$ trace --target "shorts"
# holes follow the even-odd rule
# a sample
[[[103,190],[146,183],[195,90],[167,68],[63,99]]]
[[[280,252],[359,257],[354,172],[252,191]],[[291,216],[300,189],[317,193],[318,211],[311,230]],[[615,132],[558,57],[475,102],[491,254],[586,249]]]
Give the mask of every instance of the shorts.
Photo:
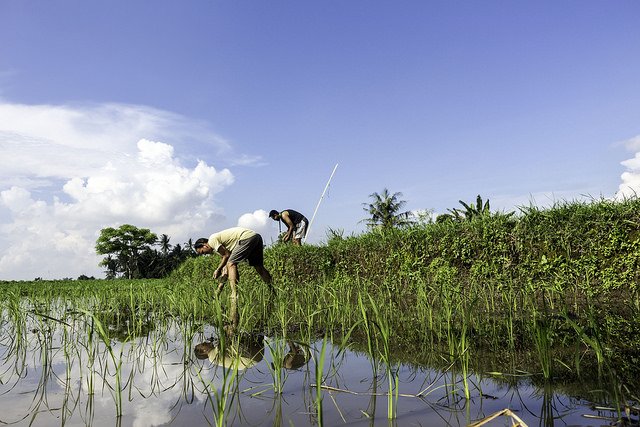
[[[263,248],[263,240],[260,234],[256,234],[248,238],[240,240],[232,251],[228,262],[235,264],[238,264],[240,261],[247,260],[250,266],[263,266],[264,261]]]
[[[302,221],[297,224],[296,223],[296,227],[294,231],[294,239],[301,239],[305,237],[307,230],[307,223],[306,221]]]

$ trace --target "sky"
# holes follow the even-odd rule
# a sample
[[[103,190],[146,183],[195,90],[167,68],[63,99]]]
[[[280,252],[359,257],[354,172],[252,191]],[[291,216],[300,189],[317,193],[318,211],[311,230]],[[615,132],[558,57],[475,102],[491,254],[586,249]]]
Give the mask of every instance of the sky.
[[[296,209],[312,220],[307,243],[322,244],[331,230],[354,236],[365,231],[363,206],[373,193],[400,192],[406,210],[439,214],[482,196],[494,210],[512,211],[531,204],[542,207],[565,201],[629,197],[640,189],[640,2],[633,0],[438,1],[428,0],[221,1],[209,0],[165,1],[0,0],[0,280],[76,278],[81,275],[104,277],[94,245],[102,228],[130,224],[169,236],[174,246],[239,224],[260,232],[267,244],[276,240],[279,225],[266,217],[270,210]],[[336,172],[321,199],[334,166]]]

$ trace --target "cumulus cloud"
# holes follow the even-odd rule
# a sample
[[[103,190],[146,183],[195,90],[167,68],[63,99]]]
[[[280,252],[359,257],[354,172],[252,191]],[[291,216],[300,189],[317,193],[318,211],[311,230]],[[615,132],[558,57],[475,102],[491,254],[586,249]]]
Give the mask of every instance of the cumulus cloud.
[[[263,239],[268,240],[269,236],[272,234],[274,222],[268,217],[268,213],[264,210],[260,209],[255,211],[252,213],[246,213],[240,216],[237,225],[241,227],[252,229],[262,235]],[[266,241],[263,243],[267,244],[270,242]]]
[[[196,231],[207,228],[210,221],[221,216],[222,210],[215,205],[214,196],[232,184],[235,178],[228,169],[218,169],[203,160],[190,159],[186,152],[179,157],[175,147],[185,147],[181,139],[195,135],[193,130],[187,130],[189,120],[169,113],[141,107],[111,105],[91,108],[48,106],[29,106],[0,104],[0,279],[19,279],[75,277],[81,274],[101,275],[93,246],[101,228],[128,223],[170,235],[175,243],[183,242]],[[220,158],[230,150],[229,145],[195,122],[193,128],[202,132],[194,141],[214,145]],[[148,138],[142,135],[161,136],[163,133],[173,144]]]
[[[623,199],[627,197],[640,195],[640,134],[624,142],[624,146],[631,151],[635,151],[635,154],[633,158],[622,161],[621,163],[626,169],[621,176],[622,181],[616,194],[616,199]]]
[[[0,158],[0,186],[14,184],[20,179],[29,178],[32,186],[49,185],[54,178],[65,179],[71,176],[88,176],[96,169],[108,162],[122,161],[123,157],[135,156],[137,151],[135,143],[141,139],[159,141],[184,149],[183,156],[187,147],[201,147],[202,153],[213,152],[219,156],[232,151],[229,143],[208,129],[205,124],[171,113],[147,107],[117,104],[68,106],[28,105],[0,103],[0,144],[3,154]]]

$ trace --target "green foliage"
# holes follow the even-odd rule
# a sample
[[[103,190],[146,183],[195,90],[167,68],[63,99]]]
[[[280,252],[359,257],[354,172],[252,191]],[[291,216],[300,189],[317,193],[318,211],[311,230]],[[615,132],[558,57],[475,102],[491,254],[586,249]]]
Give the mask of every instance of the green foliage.
[[[183,262],[180,266],[171,273],[170,278],[174,281],[185,284],[194,283],[199,283],[213,280],[213,274],[218,264],[217,259],[212,259],[212,257],[218,258],[217,256],[211,255],[206,255],[204,256],[189,258]]]
[[[310,245],[297,246],[286,244],[278,244],[269,248],[265,252],[265,266],[271,272],[272,276],[276,277],[282,282],[286,282],[298,285],[303,285],[309,283],[316,283],[321,280],[325,279],[331,275],[333,264],[327,247]]]
[[[621,202],[603,200],[586,203],[560,203],[548,209],[522,208],[519,215],[492,214],[473,217],[469,220],[423,223],[404,228],[378,228],[362,234],[347,236],[338,231],[330,233],[326,245],[275,245],[265,250],[265,264],[272,274],[279,295],[275,303],[265,301],[266,289],[252,269],[241,263],[240,301],[252,318],[271,328],[301,327],[314,318],[314,326],[322,331],[333,330],[338,324],[344,333],[362,320],[355,308],[363,295],[379,308],[378,315],[397,332],[393,346],[414,348],[417,341],[427,346],[442,346],[465,371],[470,347],[488,347],[530,348],[537,372],[555,375],[563,370],[548,353],[550,340],[563,346],[578,346],[592,338],[588,321],[594,310],[612,326],[606,340],[623,354],[637,350],[638,323],[625,321],[640,315],[639,277],[640,271],[640,199],[631,199]],[[181,287],[213,288],[211,277],[216,264],[206,257],[186,261],[171,278]],[[566,333],[575,327],[564,322],[535,323],[565,315],[585,332],[581,339]],[[365,336],[358,326],[353,336]],[[272,318],[264,313],[270,310],[279,314]]]
[[[639,275],[640,257],[640,202],[637,198],[621,202],[605,200],[592,203],[561,203],[548,210],[540,210],[533,207],[523,208],[524,215],[518,222],[514,238],[516,249],[520,256],[519,263],[523,269],[530,269],[534,274],[534,278],[556,288],[563,289],[567,287],[579,286],[581,292],[591,296],[627,288],[634,293],[638,292],[637,285]]]
[[[400,212],[406,203],[406,201],[400,199],[403,193],[397,192],[392,194],[385,188],[380,194],[375,192],[368,196],[374,200],[370,203],[363,203],[363,209],[371,216],[364,220],[369,228],[373,228],[380,227],[384,229],[407,226],[412,223],[410,211]]]
[[[103,228],[96,243],[96,253],[107,256],[101,261],[100,265],[106,268],[107,279],[113,279],[120,275],[125,278],[161,278],[166,276],[186,259],[195,255],[190,240],[184,247],[179,244],[172,246],[168,235],[162,234],[160,239],[148,229],[139,228],[129,224],[125,224],[116,229],[111,227]],[[160,251],[151,247],[157,242],[160,246]]]
[[[333,233],[325,246],[316,247],[307,245],[299,248],[275,246],[266,250],[266,257],[274,267],[275,277],[298,282],[317,281],[333,277],[353,277],[396,288],[411,287],[411,282],[417,279],[432,280],[434,272],[428,267],[437,259],[457,269],[456,281],[470,285],[491,283],[504,288],[508,283],[523,287],[532,286],[533,290],[549,292],[560,297],[587,298],[623,290],[637,297],[640,274],[640,200],[632,199],[622,202],[603,200],[590,203],[575,202],[558,204],[549,209],[523,208],[520,216],[508,214],[476,215],[465,221],[450,221],[421,224],[402,229],[378,228],[357,236],[344,237],[341,233]]]
[[[341,231],[331,231],[326,245],[274,245],[265,249],[265,264],[277,283],[291,287],[336,280],[356,281],[383,295],[393,295],[409,304],[417,298],[417,283],[436,283],[444,271],[433,266],[446,266],[456,273],[448,280],[466,288],[479,286],[481,292],[495,291],[512,293],[526,290],[547,298],[549,302],[572,301],[575,308],[588,298],[613,298],[621,291],[640,308],[638,285],[640,278],[640,199],[630,199],[622,202],[604,201],[560,203],[548,209],[522,208],[519,216],[507,214],[476,215],[467,220],[416,224],[405,228],[376,228],[357,236],[345,236]],[[200,270],[189,271],[189,265],[201,265],[191,260],[181,267],[181,274],[200,280],[206,275]],[[258,279],[252,269],[242,267],[248,280]]]
[[[504,213],[498,212],[492,214],[490,208],[490,203],[488,199],[483,202],[482,197],[478,194],[475,205],[472,203],[468,204],[461,200],[458,201],[464,208],[464,210],[455,208],[447,210],[450,213],[439,215],[435,221],[440,223],[448,221],[470,221],[478,217],[484,217],[493,215],[498,216],[504,216],[508,218],[514,215],[515,212]]]
[[[97,253],[101,255],[111,255],[103,260],[100,265],[115,269],[114,273],[121,273],[128,279],[141,277],[139,263],[140,255],[143,251],[151,249],[151,245],[155,244],[157,240],[157,236],[148,229],[140,228],[127,224],[123,224],[119,228],[107,227],[101,230],[99,238],[97,239],[95,248]],[[116,260],[115,264],[112,262]]]

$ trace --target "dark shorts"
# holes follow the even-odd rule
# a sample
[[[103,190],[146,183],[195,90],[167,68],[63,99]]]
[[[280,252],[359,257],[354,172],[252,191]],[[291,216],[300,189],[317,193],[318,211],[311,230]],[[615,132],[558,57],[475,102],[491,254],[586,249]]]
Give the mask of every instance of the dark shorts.
[[[236,264],[246,259],[251,266],[263,266],[263,239],[258,233],[253,236],[239,241],[232,251],[228,262]]]

